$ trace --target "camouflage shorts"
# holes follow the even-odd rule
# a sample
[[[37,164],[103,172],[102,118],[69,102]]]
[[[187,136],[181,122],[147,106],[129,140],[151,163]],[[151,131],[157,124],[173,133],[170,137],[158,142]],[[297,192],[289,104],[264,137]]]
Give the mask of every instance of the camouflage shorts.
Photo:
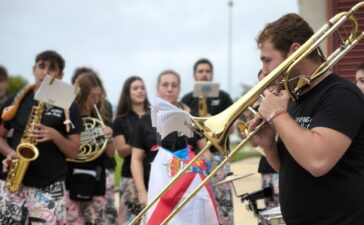
[[[210,181],[210,185],[212,193],[214,196],[217,206],[219,221],[221,225],[230,225],[234,224],[234,219],[233,214],[234,212],[233,207],[233,203],[231,186],[227,183],[220,185],[216,186],[215,184],[225,179],[225,178],[230,171],[230,164],[228,163],[223,166],[223,168],[219,170],[215,174]],[[211,168],[213,169],[223,161],[224,157],[218,153],[214,153],[211,162]]]

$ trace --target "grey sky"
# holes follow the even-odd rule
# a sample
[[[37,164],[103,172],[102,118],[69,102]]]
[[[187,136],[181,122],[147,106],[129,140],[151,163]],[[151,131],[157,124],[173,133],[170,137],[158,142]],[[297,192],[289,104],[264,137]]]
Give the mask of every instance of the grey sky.
[[[22,75],[33,83],[31,68],[34,63],[34,58],[37,53],[46,49],[54,49],[63,55],[66,60],[66,67],[64,80],[69,81],[72,73],[77,66],[89,66],[98,71],[104,83],[109,98],[113,104],[117,104],[124,79],[133,74],[139,75],[145,80],[150,100],[154,99],[156,78],[160,71],[169,68],[176,70],[182,77],[182,95],[192,89],[192,67],[194,62],[201,57],[209,58],[215,66],[214,81],[221,83],[221,89],[228,90],[228,29],[229,15],[228,0],[104,0],[10,0],[12,1],[0,0],[0,63],[7,67],[9,73]],[[232,81],[231,96],[236,97],[241,93],[241,83],[254,84],[261,65],[255,39],[258,33],[266,23],[274,20],[286,13],[298,11],[297,0],[235,0],[233,8],[233,39]]]

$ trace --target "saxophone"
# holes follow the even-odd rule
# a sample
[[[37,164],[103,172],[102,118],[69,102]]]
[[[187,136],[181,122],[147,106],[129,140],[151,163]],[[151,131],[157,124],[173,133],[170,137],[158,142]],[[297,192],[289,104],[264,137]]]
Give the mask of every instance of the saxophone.
[[[36,146],[37,142],[36,139],[29,136],[29,130],[33,124],[39,124],[41,121],[42,115],[45,108],[45,103],[40,101],[39,101],[37,105],[33,106],[27,123],[22,137],[19,145],[17,146],[16,151],[19,158],[12,160],[7,176],[4,187],[8,189],[12,193],[16,192],[18,191],[30,162],[36,159],[39,155],[39,151]]]
[[[202,96],[200,96],[199,99],[198,111],[199,117],[204,117],[208,115],[208,112],[207,101],[206,97]]]

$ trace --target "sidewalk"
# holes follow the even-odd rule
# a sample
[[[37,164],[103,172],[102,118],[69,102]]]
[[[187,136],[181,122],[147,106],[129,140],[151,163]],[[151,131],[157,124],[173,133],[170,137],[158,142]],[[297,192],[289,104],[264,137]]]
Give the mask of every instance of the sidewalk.
[[[257,170],[259,161],[259,157],[255,157],[251,158],[245,159],[231,163],[231,168],[232,172],[236,175],[241,175],[245,174],[254,173],[254,175],[234,181],[232,182],[235,188],[237,195],[241,195],[245,193],[250,193],[261,189],[260,174],[257,173]],[[233,205],[234,203],[234,225],[257,225],[257,220],[254,216],[253,212],[247,209],[247,202],[242,203],[240,199],[234,196]],[[259,200],[258,203],[258,208],[265,204]]]

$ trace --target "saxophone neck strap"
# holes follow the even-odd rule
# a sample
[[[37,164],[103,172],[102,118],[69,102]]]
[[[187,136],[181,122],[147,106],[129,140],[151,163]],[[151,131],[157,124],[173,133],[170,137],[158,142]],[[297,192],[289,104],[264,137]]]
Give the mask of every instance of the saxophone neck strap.
[[[20,104],[21,102],[27,94],[35,89],[35,85],[33,84],[34,85],[30,85],[24,88],[20,91],[18,93],[15,97],[11,105],[8,106],[4,108],[3,112],[1,117],[3,121],[9,121],[13,119],[17,112]]]
[[[35,84],[33,84],[27,86],[18,92],[13,101],[12,104],[4,108],[3,113],[2,111],[1,119],[4,121],[9,121],[13,119],[17,112],[20,105],[20,104],[24,98],[29,92],[34,91],[35,87]],[[65,108],[64,109],[65,119],[64,123],[66,127],[67,132],[69,132],[71,128],[74,129],[74,126],[71,121],[69,115],[69,110]]]

